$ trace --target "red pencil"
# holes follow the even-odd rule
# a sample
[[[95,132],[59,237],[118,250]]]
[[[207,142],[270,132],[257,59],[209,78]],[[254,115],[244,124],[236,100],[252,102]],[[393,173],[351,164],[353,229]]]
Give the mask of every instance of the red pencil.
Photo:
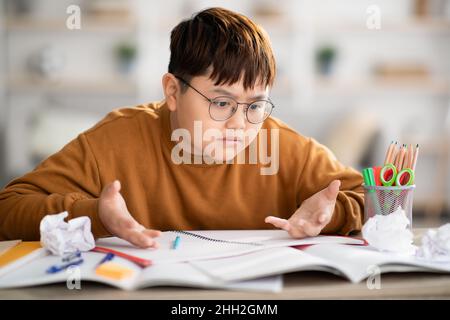
[[[95,248],[91,250],[91,251],[103,253],[112,253],[117,256],[128,260],[144,268],[149,266],[152,265],[152,261],[150,260],[145,259],[126,254],[112,249],[101,247],[96,246]]]

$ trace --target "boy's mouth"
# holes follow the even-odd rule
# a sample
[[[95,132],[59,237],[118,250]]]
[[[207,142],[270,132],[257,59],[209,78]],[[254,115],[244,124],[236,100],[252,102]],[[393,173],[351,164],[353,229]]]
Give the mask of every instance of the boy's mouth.
[[[226,144],[238,144],[242,143],[242,139],[239,137],[224,137],[220,139],[219,140],[219,141],[224,142]]]

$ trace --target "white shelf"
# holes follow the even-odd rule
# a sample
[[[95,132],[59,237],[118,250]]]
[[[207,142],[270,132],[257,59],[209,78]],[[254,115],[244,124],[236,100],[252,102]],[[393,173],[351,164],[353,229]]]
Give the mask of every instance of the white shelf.
[[[439,33],[443,32],[446,33],[450,32],[450,20],[442,18],[420,18],[412,17],[412,18],[393,20],[383,19],[381,22],[381,28],[377,30],[371,30],[367,28],[364,20],[359,21],[325,20],[314,20],[313,25],[314,29],[321,32],[338,33],[347,31],[350,32],[378,32],[382,33],[391,32],[401,32],[432,33]]]
[[[137,95],[137,85],[130,81],[118,78],[115,79],[93,80],[88,81],[80,79],[43,80],[23,76],[10,79],[7,83],[7,87],[11,92],[20,93],[41,93],[64,94],[70,93],[93,94],[124,94]]]
[[[85,31],[94,32],[105,32],[109,33],[122,32],[134,32],[137,26],[137,22],[132,18],[121,18],[115,19],[104,17],[97,17],[87,16],[82,18],[81,23],[81,30],[69,30],[66,26],[66,21],[61,19],[48,19],[44,20],[31,17],[8,18],[6,22],[6,27],[7,31],[44,32],[42,31],[51,32],[81,32]]]
[[[327,94],[344,96],[349,95],[376,94],[418,94],[441,95],[446,95],[450,96],[450,82],[446,79],[431,78],[421,79],[392,79],[384,78],[362,79],[341,80],[322,78],[318,77],[315,81],[313,90],[320,94]]]
[[[350,33],[363,33],[368,32],[372,33],[377,32],[385,34],[387,32],[407,32],[431,34],[450,33],[450,19],[438,18],[418,18],[414,17],[397,20],[393,20],[383,19],[381,23],[381,29],[377,30],[371,30],[367,28],[365,20],[357,21],[359,20],[331,19],[302,19],[292,20],[288,18],[280,18],[256,17],[255,21],[271,32],[282,32],[288,34],[310,34],[311,32],[317,34],[332,34],[337,33],[341,36]]]

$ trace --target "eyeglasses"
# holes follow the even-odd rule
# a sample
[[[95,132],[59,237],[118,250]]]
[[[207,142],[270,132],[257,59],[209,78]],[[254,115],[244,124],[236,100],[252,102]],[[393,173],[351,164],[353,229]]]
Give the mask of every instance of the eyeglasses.
[[[274,107],[273,103],[269,100],[259,100],[249,103],[241,103],[228,96],[221,96],[211,99],[206,96],[187,82],[182,77],[174,76],[184,84],[194,90],[209,102],[209,114],[211,118],[216,121],[224,121],[231,118],[237,110],[239,105],[246,105],[245,112],[246,118],[250,123],[255,124],[261,123],[270,116]]]

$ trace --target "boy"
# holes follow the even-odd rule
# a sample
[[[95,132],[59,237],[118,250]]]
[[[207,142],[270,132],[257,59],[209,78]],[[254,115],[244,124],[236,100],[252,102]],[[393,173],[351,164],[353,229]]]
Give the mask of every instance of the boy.
[[[275,62],[269,40],[264,31],[245,16],[220,8],[210,8],[175,26],[171,34],[169,71],[162,78],[165,101],[115,110],[95,126],[80,135],[61,150],[44,161],[31,172],[9,183],[0,193],[0,240],[12,239],[39,240],[39,222],[45,215],[68,211],[69,219],[81,216],[90,216],[94,237],[114,235],[143,248],[157,247],[158,230],[190,229],[260,229],[274,226],[285,230],[293,237],[315,236],[320,233],[348,234],[361,228],[363,205],[362,177],[358,172],[339,163],[328,149],[310,138],[304,137],[270,115],[274,106],[268,95],[275,77]]]

